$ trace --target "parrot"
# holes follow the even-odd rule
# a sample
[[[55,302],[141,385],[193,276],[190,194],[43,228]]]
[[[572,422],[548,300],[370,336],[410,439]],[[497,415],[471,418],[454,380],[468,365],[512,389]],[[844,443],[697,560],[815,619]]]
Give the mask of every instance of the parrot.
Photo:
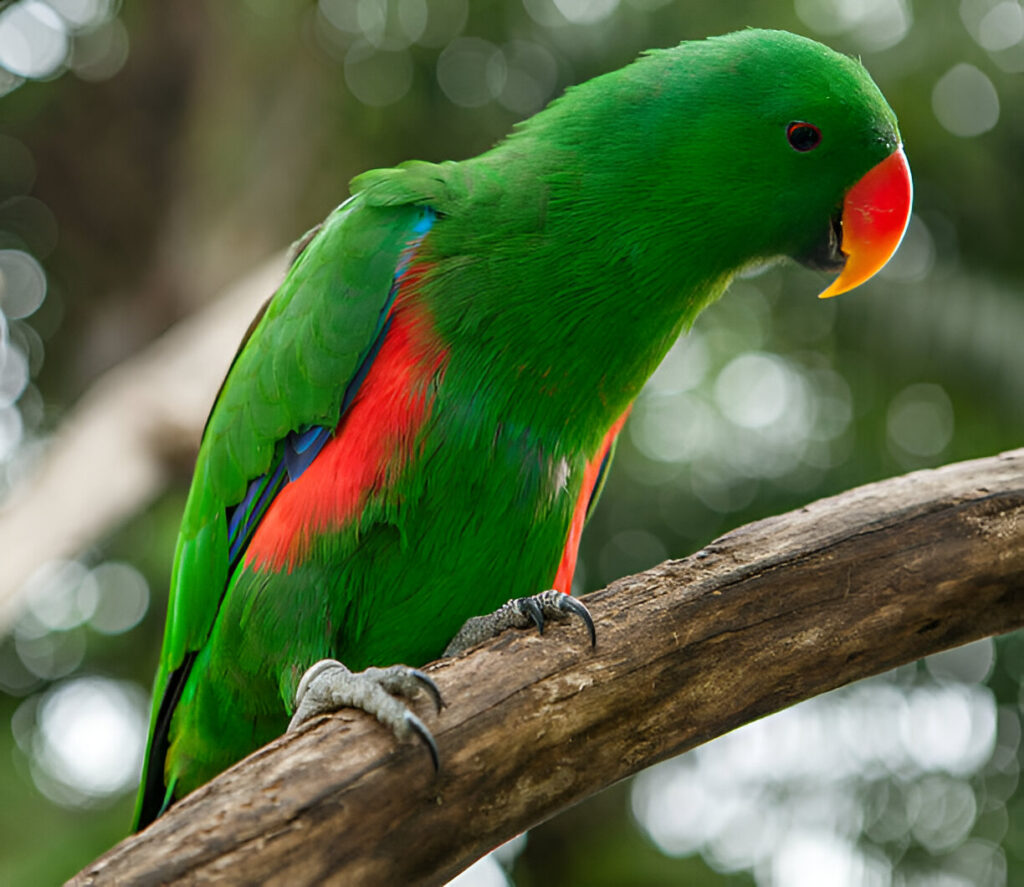
[[[581,534],[595,503],[632,403],[671,345],[738,274],[785,257],[836,276],[821,297],[847,292],[872,277],[896,251],[910,219],[913,185],[895,114],[861,63],[808,38],[777,30],[748,29],[646,52],[624,67],[571,87],[486,152],[463,161],[410,161],[354,177],[349,198],[297,244],[283,281],[252,323],[224,379],[204,428],[176,545],[135,824],[142,829],[180,798],[286,730],[339,707],[362,708],[401,739],[419,736],[439,766],[431,732],[409,706],[420,690],[441,706],[440,691],[421,667],[512,627],[544,629],[544,619],[580,618],[595,641],[593,619],[571,592]]]

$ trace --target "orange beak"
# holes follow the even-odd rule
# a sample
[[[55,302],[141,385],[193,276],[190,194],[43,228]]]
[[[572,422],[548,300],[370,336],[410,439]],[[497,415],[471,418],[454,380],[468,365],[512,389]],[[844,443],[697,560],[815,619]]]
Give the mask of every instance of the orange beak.
[[[911,210],[913,187],[908,163],[902,146],[866,173],[847,193],[843,203],[841,252],[846,256],[846,264],[838,277],[818,298],[828,298],[852,289],[874,276],[888,261],[898,248],[908,225]]]

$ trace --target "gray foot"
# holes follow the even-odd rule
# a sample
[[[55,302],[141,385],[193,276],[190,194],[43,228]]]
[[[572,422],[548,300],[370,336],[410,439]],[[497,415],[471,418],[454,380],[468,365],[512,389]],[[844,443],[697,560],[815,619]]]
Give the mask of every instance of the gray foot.
[[[292,731],[313,717],[347,707],[357,708],[373,716],[381,724],[390,728],[400,741],[414,734],[428,747],[435,771],[439,770],[439,756],[433,736],[421,720],[398,697],[411,699],[423,688],[431,695],[439,712],[443,704],[439,689],[433,680],[422,671],[401,665],[379,668],[372,667],[355,674],[337,660],[325,659],[317,662],[303,674],[296,692],[295,711],[287,730]]]
[[[496,636],[508,628],[526,628],[535,624],[542,635],[546,617],[561,622],[574,615],[582,619],[588,630],[592,647],[596,646],[596,633],[592,618],[586,607],[578,600],[557,590],[551,589],[535,595],[510,600],[491,614],[469,618],[446,648],[444,657],[455,656],[478,643]]]

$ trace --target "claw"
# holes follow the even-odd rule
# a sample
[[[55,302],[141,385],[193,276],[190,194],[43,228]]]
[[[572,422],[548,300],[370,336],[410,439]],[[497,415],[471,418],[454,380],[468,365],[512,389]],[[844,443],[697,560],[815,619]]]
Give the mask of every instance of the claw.
[[[439,754],[436,743],[430,731],[418,717],[410,711],[405,711],[404,718],[406,723],[412,731],[416,733],[426,746],[430,754],[435,774],[439,773],[440,766],[439,761]]]
[[[589,635],[592,648],[596,648],[596,631],[594,623],[588,609],[577,599],[565,594],[562,594],[558,605],[561,610],[573,613],[583,620],[587,628]]]
[[[436,683],[425,673],[417,669],[411,669],[410,672],[414,678],[418,680],[428,692],[432,698],[435,704],[436,712],[439,713],[445,705],[440,691]],[[436,747],[434,750],[436,760]]]
[[[525,597],[519,599],[516,603],[522,614],[530,618],[538,628],[538,634],[543,635],[545,621],[543,611],[541,607],[533,597]]]
[[[472,646],[497,635],[508,628],[528,628],[532,622],[542,635],[547,618],[559,620],[574,614],[584,621],[589,635],[591,647],[596,647],[596,629],[591,615],[583,603],[555,589],[549,589],[538,594],[526,597],[512,599],[494,612],[468,619],[443,652],[445,657],[455,656]]]
[[[444,703],[440,691],[435,682],[424,671],[399,665],[382,668],[372,667],[355,674],[337,660],[319,660],[301,676],[296,693],[294,714],[287,729],[294,730],[313,717],[347,707],[362,710],[390,729],[400,741],[414,733],[426,745],[431,757],[435,773],[439,772],[439,754],[435,740],[426,726],[399,698],[412,699],[421,688],[430,694],[439,712]]]

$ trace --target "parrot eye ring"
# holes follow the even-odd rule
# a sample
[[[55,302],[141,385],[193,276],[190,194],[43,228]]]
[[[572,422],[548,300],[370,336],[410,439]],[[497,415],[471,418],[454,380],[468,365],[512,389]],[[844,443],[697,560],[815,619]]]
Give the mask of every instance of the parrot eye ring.
[[[787,140],[792,148],[797,151],[803,153],[811,151],[819,145],[822,139],[821,130],[813,124],[801,121],[790,122],[786,129]]]

